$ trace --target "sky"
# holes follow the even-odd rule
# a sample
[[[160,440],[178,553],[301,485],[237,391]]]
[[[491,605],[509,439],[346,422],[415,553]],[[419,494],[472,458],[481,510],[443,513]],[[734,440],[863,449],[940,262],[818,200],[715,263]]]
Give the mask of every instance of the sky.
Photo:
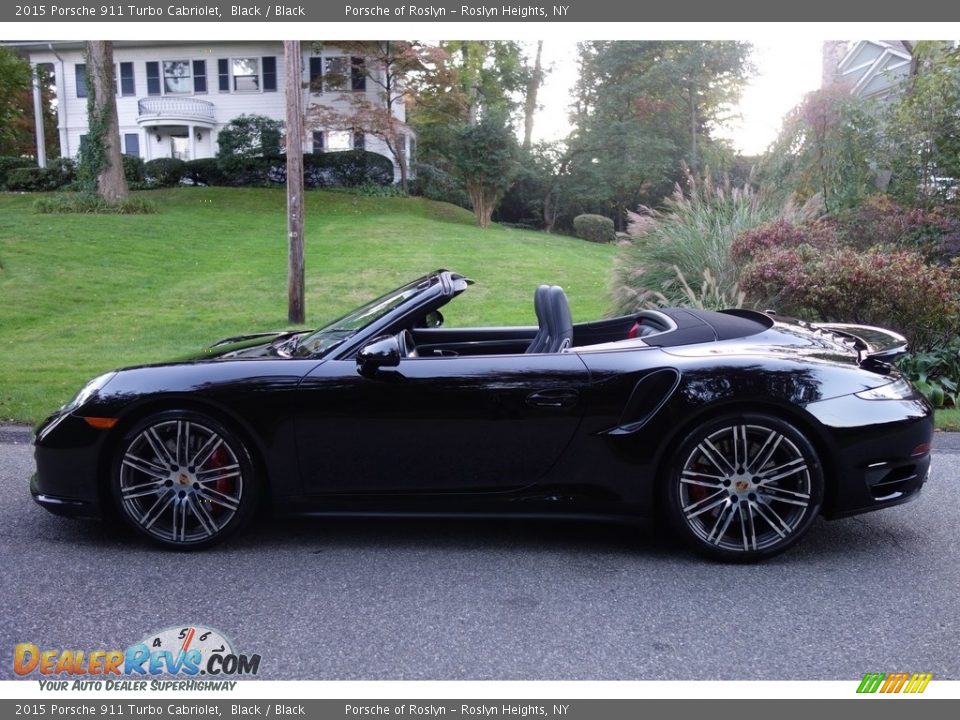
[[[739,118],[733,120],[718,132],[719,136],[729,138],[739,152],[745,155],[760,155],[776,137],[780,129],[784,115],[799,103],[804,94],[819,87],[821,72],[821,40],[800,38],[774,44],[754,42],[753,62],[757,71],[745,89],[738,108]],[[551,68],[538,98],[543,107],[536,119],[534,134],[538,140],[554,140],[564,138],[569,132],[568,110],[573,87],[577,78],[576,41],[562,39],[544,41],[544,64]]]

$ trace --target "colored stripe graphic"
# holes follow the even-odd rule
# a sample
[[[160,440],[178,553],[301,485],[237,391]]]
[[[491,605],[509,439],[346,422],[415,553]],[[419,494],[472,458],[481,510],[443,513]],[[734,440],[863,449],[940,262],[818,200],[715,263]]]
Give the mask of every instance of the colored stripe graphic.
[[[916,694],[923,693],[932,678],[932,674],[928,673],[866,673],[857,689],[856,693],[907,693]]]
[[[879,688],[886,675],[882,673],[866,673],[863,678],[861,683],[857,690],[857,693],[875,693]]]
[[[927,685],[932,678],[932,674],[928,673],[915,673],[911,678],[904,692],[909,693],[923,693]]]

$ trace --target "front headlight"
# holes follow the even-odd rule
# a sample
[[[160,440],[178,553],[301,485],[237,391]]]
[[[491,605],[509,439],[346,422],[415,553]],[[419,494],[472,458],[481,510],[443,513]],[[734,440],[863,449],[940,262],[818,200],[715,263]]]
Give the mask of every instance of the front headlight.
[[[893,382],[868,390],[855,393],[856,396],[867,400],[899,400],[914,398],[917,392],[905,378],[901,378]]]
[[[67,404],[63,406],[62,411],[66,413],[81,407],[98,391],[103,388],[116,373],[115,371],[110,371],[95,378],[88,382]]]

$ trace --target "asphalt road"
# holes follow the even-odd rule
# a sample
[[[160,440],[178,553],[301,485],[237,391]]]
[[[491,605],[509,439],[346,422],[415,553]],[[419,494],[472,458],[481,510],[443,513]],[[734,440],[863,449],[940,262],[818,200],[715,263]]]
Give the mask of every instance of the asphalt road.
[[[290,520],[264,522],[228,546],[197,554],[158,551],[129,534],[94,523],[59,519],[34,506],[26,490],[33,457],[22,433],[0,427],[0,678],[12,678],[12,648],[18,642],[32,642],[44,649],[120,649],[168,626],[195,623],[217,628],[233,641],[235,651],[262,655],[261,679],[859,679],[866,671],[930,671],[937,679],[960,679],[960,541],[957,491],[960,486],[960,437],[937,437],[933,477],[917,502],[858,518],[816,524],[806,540],[786,555],[760,565],[740,567],[704,562],[658,538],[623,527],[576,523],[394,520]]]

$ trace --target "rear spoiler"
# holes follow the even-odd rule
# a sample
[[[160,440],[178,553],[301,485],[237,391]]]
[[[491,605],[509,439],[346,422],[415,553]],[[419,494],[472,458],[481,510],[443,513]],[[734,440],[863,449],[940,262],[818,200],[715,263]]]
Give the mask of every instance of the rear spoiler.
[[[889,371],[890,364],[897,358],[904,355],[908,352],[908,345],[907,340],[904,336],[887,329],[863,325],[835,323],[816,323],[815,327],[850,338],[854,341],[854,348],[858,351],[858,364],[866,369],[882,372]]]

